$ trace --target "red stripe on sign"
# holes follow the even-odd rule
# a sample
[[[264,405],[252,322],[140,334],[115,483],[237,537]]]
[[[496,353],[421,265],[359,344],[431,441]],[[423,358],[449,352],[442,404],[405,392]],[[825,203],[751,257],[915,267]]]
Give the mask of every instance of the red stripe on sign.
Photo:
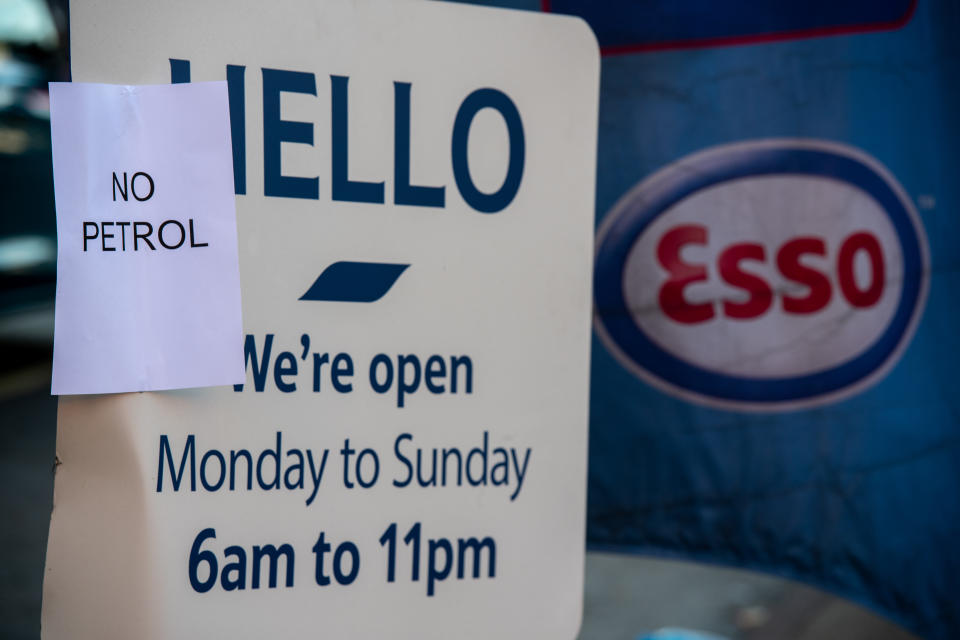
[[[601,55],[606,56],[669,50],[673,50],[748,45],[830,36],[878,32],[895,30],[903,27],[911,20],[916,10],[918,0],[913,0],[903,15],[896,20],[852,25],[841,25],[755,34],[685,40],[663,41],[622,45],[604,46],[600,48]],[[545,12],[551,12],[551,0],[541,0],[541,9]]]

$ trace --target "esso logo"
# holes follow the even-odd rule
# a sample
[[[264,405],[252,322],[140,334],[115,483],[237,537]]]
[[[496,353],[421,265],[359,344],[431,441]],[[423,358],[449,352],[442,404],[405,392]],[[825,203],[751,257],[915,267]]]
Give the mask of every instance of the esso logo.
[[[751,410],[782,410],[818,405],[849,396],[881,378],[896,361],[910,339],[921,314],[928,285],[929,260],[925,236],[918,217],[904,191],[877,161],[848,146],[809,140],[770,140],[719,147],[690,156],[644,180],[615,205],[598,233],[595,277],[596,329],[610,351],[633,372],[662,389],[688,399],[720,407]]]
[[[727,286],[744,292],[726,298],[718,305],[711,302],[691,303],[684,295],[685,288],[696,282],[710,280],[706,265],[687,263],[681,257],[681,250],[688,246],[707,246],[709,227],[697,224],[681,224],[665,232],[656,245],[657,261],[669,275],[658,290],[658,303],[663,314],[678,323],[697,324],[714,318],[718,309],[728,318],[750,319],[762,316],[774,306],[775,287],[761,275],[746,270],[744,264],[755,263],[758,268],[765,264],[768,254],[767,247],[761,242],[740,242],[727,247],[717,256],[716,271]],[[813,314],[829,305],[833,292],[832,282],[837,283],[849,306],[855,308],[871,308],[879,302],[886,288],[884,251],[876,235],[868,230],[850,233],[840,244],[836,259],[835,277],[831,279],[814,265],[805,264],[802,258],[827,257],[827,239],[813,235],[790,238],[775,251],[775,263],[784,286],[775,293],[782,300],[782,312],[789,314]],[[855,261],[861,250],[867,256],[869,270],[865,286],[861,286],[855,270]],[[805,290],[798,293],[790,290],[790,285],[803,285]]]

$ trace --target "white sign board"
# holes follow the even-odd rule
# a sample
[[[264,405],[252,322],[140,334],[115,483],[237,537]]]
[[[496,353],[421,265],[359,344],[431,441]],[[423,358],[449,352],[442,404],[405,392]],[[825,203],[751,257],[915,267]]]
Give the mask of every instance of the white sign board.
[[[58,426],[58,467],[45,582],[42,633],[45,638],[329,637],[334,638],[575,638],[580,620],[584,553],[592,248],[599,58],[593,35],[579,19],[438,3],[329,2],[85,2],[71,7],[73,80],[136,84],[227,79],[229,86],[247,375],[244,387],[61,399]]]
[[[52,393],[77,394],[171,389],[243,383],[243,343],[230,125],[225,81],[190,84],[138,86],[86,83],[50,83],[51,116],[58,233],[58,268]]]

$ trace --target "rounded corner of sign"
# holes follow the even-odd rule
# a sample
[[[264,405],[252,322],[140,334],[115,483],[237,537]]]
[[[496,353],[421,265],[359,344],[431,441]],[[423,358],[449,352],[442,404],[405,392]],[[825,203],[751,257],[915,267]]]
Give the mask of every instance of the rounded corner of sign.
[[[599,41],[591,26],[584,18],[575,15],[557,14],[550,13],[550,18],[563,25],[564,32],[561,39],[562,47],[566,50],[571,51],[575,50],[587,59],[588,55],[592,65],[596,67],[599,75],[601,52]],[[573,49],[574,45],[578,49]]]
[[[580,637],[583,626],[584,615],[583,614],[583,604],[575,608],[573,623],[571,624],[569,633],[565,633],[559,636],[570,640],[576,640]]]
[[[594,60],[599,68],[601,53],[598,37],[588,22],[583,18],[579,16],[571,16],[573,30],[577,33],[577,37],[584,40],[584,46],[589,49],[590,53]]]

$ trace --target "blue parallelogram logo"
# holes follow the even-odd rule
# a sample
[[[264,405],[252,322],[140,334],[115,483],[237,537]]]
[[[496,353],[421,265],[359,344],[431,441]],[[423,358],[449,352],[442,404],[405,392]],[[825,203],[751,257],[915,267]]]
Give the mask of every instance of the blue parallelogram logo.
[[[332,264],[326,268],[299,300],[351,302],[375,302],[385,295],[409,265],[405,264],[341,261]]]

